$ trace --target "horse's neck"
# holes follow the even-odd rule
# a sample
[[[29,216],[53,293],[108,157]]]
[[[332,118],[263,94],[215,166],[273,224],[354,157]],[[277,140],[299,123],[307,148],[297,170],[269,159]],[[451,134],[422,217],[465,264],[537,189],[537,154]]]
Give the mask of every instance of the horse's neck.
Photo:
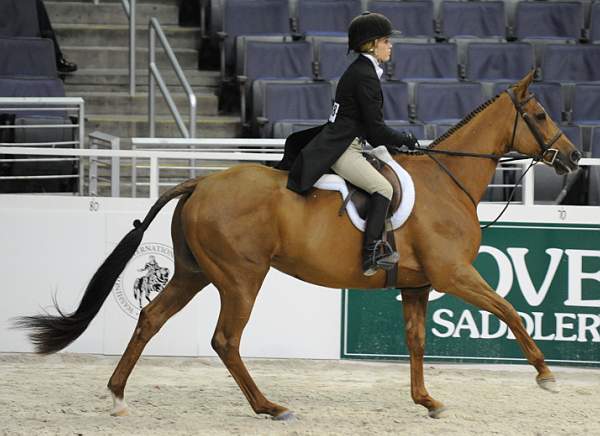
[[[447,138],[434,146],[435,149],[498,155],[501,156],[507,152],[507,145],[510,141],[514,120],[514,109],[508,97],[502,95]],[[497,161],[492,159],[469,157],[459,157],[443,155],[436,155],[452,173],[463,185],[472,197],[479,202],[483,196],[489,183],[492,178],[497,166]]]

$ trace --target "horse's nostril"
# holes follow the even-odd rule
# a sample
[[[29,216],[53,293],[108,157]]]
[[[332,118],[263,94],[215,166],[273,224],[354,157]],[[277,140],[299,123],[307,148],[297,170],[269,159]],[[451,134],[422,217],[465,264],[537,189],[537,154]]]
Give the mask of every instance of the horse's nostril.
[[[575,150],[571,153],[570,158],[573,163],[578,163],[582,156],[582,154],[577,150]]]

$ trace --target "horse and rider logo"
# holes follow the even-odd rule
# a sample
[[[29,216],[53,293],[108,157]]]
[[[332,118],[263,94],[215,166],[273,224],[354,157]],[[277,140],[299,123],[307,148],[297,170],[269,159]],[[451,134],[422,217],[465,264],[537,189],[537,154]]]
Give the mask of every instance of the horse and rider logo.
[[[118,305],[130,317],[137,319],[142,308],[147,304],[163,290],[171,276],[174,268],[173,251],[171,247],[158,243],[143,243],[137,250],[130,262],[117,281],[113,289],[113,294]]]

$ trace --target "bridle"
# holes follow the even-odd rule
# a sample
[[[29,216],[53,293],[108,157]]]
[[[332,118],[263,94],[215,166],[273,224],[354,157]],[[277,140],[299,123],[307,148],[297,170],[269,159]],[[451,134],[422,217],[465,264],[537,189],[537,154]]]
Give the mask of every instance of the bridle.
[[[502,215],[510,203],[516,191],[517,186],[531,167],[539,162],[552,166],[557,163],[563,166],[566,165],[556,158],[559,154],[559,150],[552,147],[563,134],[559,128],[557,131],[547,143],[533,119],[540,120],[546,119],[546,113],[542,111],[532,116],[524,109],[525,105],[531,100],[535,98],[535,94],[531,93],[523,100],[519,102],[512,88],[508,88],[505,92],[508,94],[516,110],[510,144],[508,148],[509,152],[514,150],[514,145],[519,119],[523,119],[536,141],[540,149],[540,153],[534,156],[530,156],[520,153],[516,155],[507,156],[501,163],[527,159],[533,159],[533,161],[516,182],[514,187],[504,208],[495,220],[480,228],[484,229],[494,224]],[[506,156],[502,155],[443,150],[425,147],[416,147],[415,150],[423,152],[429,156],[454,182],[467,196],[477,209],[477,203],[473,197],[464,186],[461,181],[457,179],[447,166],[433,155],[434,153],[455,156],[483,158],[499,161]]]
[[[523,101],[519,102],[516,97],[512,88],[508,88],[505,92],[508,94],[516,109],[516,113],[511,142],[508,150],[514,149],[514,141],[518,122],[520,117],[525,122],[541,150],[541,154],[533,159],[539,161],[550,166],[554,166],[556,158],[559,154],[559,150],[552,147],[563,134],[561,130],[557,128],[557,131],[551,139],[546,143],[542,134],[537,126],[532,119],[531,115],[524,110],[524,106],[536,96],[533,93],[529,94]],[[542,120],[546,119],[546,113],[542,111],[533,116],[538,120]]]

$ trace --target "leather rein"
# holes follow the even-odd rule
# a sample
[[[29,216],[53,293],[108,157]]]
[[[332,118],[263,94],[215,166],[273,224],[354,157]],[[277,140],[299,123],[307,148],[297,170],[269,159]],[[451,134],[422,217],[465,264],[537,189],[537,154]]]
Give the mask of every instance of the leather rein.
[[[435,162],[454,182],[467,196],[476,208],[478,204],[460,180],[450,171],[448,167],[433,155],[434,153],[462,157],[471,157],[489,159],[499,161],[502,159],[501,163],[527,159],[533,159],[533,161],[523,173],[513,188],[505,207],[497,218],[492,222],[481,228],[484,229],[490,226],[496,222],[504,212],[510,203],[515,192],[517,186],[531,167],[540,161],[550,166],[554,166],[559,150],[552,147],[563,134],[560,128],[548,142],[545,141],[541,132],[533,120],[531,115],[524,110],[524,106],[536,96],[533,93],[529,94],[523,101],[519,102],[516,97],[512,88],[508,88],[505,92],[509,95],[516,110],[509,151],[513,151],[518,122],[520,118],[525,122],[541,150],[540,154],[534,156],[530,156],[522,154],[515,155],[502,155],[444,150],[425,147],[416,147],[415,150],[423,152]],[[534,115],[535,119],[542,120],[546,118],[545,111]]]

